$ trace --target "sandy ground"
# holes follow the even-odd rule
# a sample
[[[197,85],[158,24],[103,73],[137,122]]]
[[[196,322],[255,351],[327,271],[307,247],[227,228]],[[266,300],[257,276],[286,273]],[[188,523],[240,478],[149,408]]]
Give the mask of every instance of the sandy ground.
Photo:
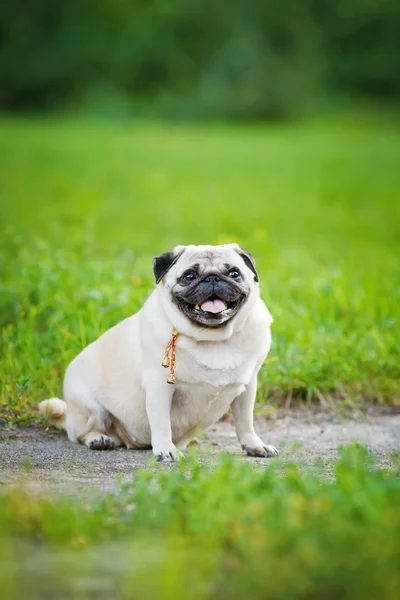
[[[45,431],[43,427],[37,426],[10,431],[0,430],[0,485],[14,485],[22,482],[51,492],[66,494],[84,494],[92,490],[99,493],[116,490],[116,476],[121,473],[124,480],[130,480],[135,469],[148,465],[151,455],[150,451],[120,449],[100,452],[90,451],[83,446],[73,444],[67,440],[65,433],[52,429]],[[318,458],[329,474],[334,459],[338,457],[338,445],[357,441],[364,445],[376,456],[380,466],[390,466],[390,454],[400,451],[400,414],[384,414],[371,409],[348,417],[316,411],[298,409],[279,413],[274,419],[258,419],[256,429],[266,443],[275,445],[281,451],[279,460],[295,462],[302,465],[313,463]],[[272,459],[254,459],[243,455],[237,442],[233,425],[229,419],[220,422],[208,430],[198,446],[199,461],[212,461],[217,454],[224,450],[235,454],[240,461],[248,461],[267,466]]]

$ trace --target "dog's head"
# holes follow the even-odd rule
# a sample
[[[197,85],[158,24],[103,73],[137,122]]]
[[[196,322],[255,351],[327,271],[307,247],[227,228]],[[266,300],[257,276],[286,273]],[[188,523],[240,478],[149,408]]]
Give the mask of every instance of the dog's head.
[[[217,246],[178,246],[171,252],[164,253],[153,260],[153,267],[157,285],[162,287],[167,294],[167,301],[172,303],[190,322],[199,326],[210,328],[218,328],[232,320],[246,305],[251,297],[258,288],[258,276],[254,260],[251,254],[241,248],[236,243]]]

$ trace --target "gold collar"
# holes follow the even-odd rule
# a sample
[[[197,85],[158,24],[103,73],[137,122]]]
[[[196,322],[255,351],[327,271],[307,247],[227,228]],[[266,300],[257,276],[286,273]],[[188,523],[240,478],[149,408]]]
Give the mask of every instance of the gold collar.
[[[166,347],[165,353],[164,357],[162,361],[162,366],[166,368],[170,367],[170,373],[166,381],[170,384],[175,384],[175,376],[176,354],[176,343],[179,332],[175,329],[173,329],[172,335]]]

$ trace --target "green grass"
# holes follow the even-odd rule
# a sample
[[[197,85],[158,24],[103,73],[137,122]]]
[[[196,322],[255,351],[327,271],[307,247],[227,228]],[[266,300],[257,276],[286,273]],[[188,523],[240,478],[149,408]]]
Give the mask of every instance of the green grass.
[[[274,126],[111,124],[75,120],[0,119],[0,230],[1,238],[0,321],[2,328],[0,367],[0,416],[11,424],[33,419],[37,402],[46,397],[60,394],[64,368],[77,352],[105,330],[138,309],[152,287],[151,257],[180,243],[216,243],[236,240],[255,255],[261,276],[263,295],[276,321],[273,327],[274,345],[259,378],[259,405],[284,399],[353,402],[363,400],[398,403],[400,395],[400,266],[400,204],[398,198],[400,183],[399,128],[394,120],[354,115],[327,121]]]
[[[5,600],[21,598],[106,599],[212,600],[218,598],[264,600],[307,600],[347,598],[353,600],[397,600],[400,593],[398,570],[400,554],[400,480],[396,472],[377,470],[366,450],[356,445],[346,448],[335,468],[335,482],[329,482],[312,472],[301,472],[293,465],[275,463],[261,470],[223,454],[215,467],[202,466],[190,457],[170,471],[162,467],[140,470],[132,483],[121,485],[118,494],[86,499],[61,498],[57,501],[35,497],[32,493],[14,489],[0,495],[0,586]]]
[[[0,415],[10,427],[36,418],[35,407],[40,399],[61,393],[63,370],[78,351],[108,328],[139,308],[153,286],[151,258],[179,243],[238,241],[255,255],[261,276],[263,295],[275,319],[273,349],[260,375],[258,404],[285,401],[355,402],[373,400],[395,404],[400,399],[400,276],[399,131],[394,120],[365,116],[278,126],[210,126],[119,124],[66,120],[0,119],[0,324],[2,329],[0,353]],[[334,467],[334,481],[328,481],[322,465],[299,469],[278,460],[261,469],[222,455],[216,467],[203,466],[190,456],[170,471],[155,465],[136,473],[133,483],[120,485],[115,495],[52,498],[15,488],[0,492],[0,589],[5,600],[21,598],[190,599],[314,600],[339,598],[397,600],[399,594],[400,484],[394,456],[394,471],[378,470],[364,448],[348,447]],[[28,460],[24,470],[33,470]]]

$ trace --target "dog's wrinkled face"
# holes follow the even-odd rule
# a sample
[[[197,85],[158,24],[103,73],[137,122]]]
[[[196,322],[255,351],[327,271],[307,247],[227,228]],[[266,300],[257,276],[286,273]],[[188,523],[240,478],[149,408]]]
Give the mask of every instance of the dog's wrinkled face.
[[[251,255],[235,244],[216,246],[199,246],[177,247],[173,252],[162,255],[154,260],[154,270],[157,283],[163,282],[165,288],[170,290],[171,300],[185,316],[193,322],[203,326],[212,327],[218,327],[229,321],[237,314],[248,299],[258,280],[254,262]]]

